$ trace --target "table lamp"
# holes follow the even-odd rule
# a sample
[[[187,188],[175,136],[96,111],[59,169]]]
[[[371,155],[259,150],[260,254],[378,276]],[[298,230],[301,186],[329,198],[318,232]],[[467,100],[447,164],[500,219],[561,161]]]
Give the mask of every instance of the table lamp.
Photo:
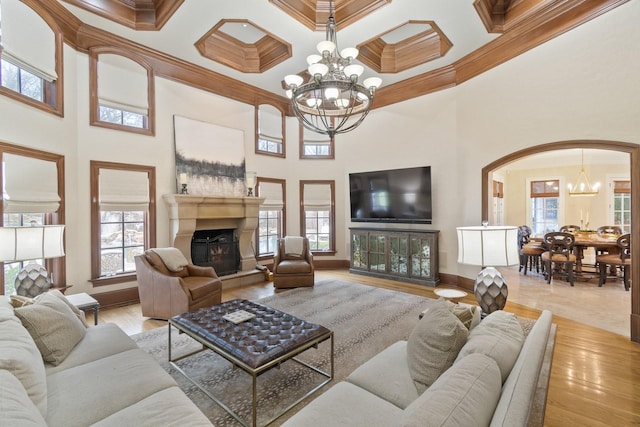
[[[65,255],[63,237],[64,225],[46,225],[44,226],[18,227],[0,227],[0,262],[6,262],[31,261],[18,272],[15,282],[15,290],[18,295],[34,297],[48,290],[52,284],[48,273],[44,266],[37,264],[34,260],[54,258]]]
[[[458,262],[462,264],[482,266],[483,270],[478,274],[474,286],[474,294],[485,315],[504,308],[508,294],[508,287],[502,275],[495,267],[515,265],[519,264],[518,237],[518,228],[514,226],[471,226],[471,227],[457,227],[458,243]]]

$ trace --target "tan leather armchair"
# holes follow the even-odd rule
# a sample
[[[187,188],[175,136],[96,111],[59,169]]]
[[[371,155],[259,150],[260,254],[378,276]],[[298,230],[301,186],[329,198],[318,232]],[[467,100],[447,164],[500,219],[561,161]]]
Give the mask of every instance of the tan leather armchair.
[[[143,254],[135,257],[136,269],[141,307],[143,316],[160,319],[169,319],[175,315],[201,308],[221,303],[222,284],[213,267],[205,267],[188,264],[177,272],[170,271],[157,253],[152,250],[148,250]]]
[[[274,259],[273,272],[274,284],[275,288],[314,287],[314,271],[313,256],[310,250],[307,238],[302,238],[302,247],[300,253],[287,253],[285,250],[285,241],[287,237],[279,239]]]

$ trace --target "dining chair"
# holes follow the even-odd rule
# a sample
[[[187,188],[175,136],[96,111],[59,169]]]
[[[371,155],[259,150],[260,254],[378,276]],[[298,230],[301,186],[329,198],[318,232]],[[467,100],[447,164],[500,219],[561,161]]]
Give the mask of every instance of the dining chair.
[[[560,227],[559,232],[570,233],[572,233],[581,229],[580,226],[576,225],[565,225]]]
[[[537,273],[540,273],[540,267],[542,263],[541,259],[541,255],[545,250],[540,242],[531,242],[531,229],[525,225],[523,226],[519,226],[518,232],[519,236],[519,241],[520,263],[519,271],[523,271],[525,276],[527,274],[527,270],[531,272],[534,265],[535,265]],[[543,271],[544,273],[544,266]]]
[[[623,234],[622,228],[614,225],[615,226],[601,226],[597,228],[597,235],[602,238],[610,238],[614,236],[618,237]],[[609,251],[605,248],[596,248],[596,256],[609,253]]]
[[[607,278],[607,266],[613,266],[620,267],[623,272],[623,282],[626,291],[629,291],[630,287],[629,278],[629,273],[631,266],[631,249],[630,245],[631,243],[630,234],[624,234],[619,237],[616,242],[620,253],[600,255],[596,257],[596,260],[599,265],[599,287],[603,286]]]
[[[541,258],[544,264],[544,273],[547,279],[547,283],[550,283],[554,272],[552,267],[564,267],[564,272],[559,268],[555,272],[559,274],[565,274],[571,286],[574,286],[574,272],[573,268],[577,258],[573,251],[575,239],[573,234],[566,232],[550,232],[545,234],[543,241],[546,251],[541,254]]]

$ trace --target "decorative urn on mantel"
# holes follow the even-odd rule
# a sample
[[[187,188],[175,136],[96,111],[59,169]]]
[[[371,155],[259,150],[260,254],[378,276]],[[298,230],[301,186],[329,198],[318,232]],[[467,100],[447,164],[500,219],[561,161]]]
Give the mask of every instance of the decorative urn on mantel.
[[[166,194],[162,196],[168,208],[170,224],[170,231],[171,245],[181,250],[187,259],[191,259],[191,241],[195,230],[211,230],[234,229],[239,241],[240,261],[240,272],[254,270],[257,264],[252,243],[258,223],[259,207],[263,202],[265,198],[253,197],[221,196],[191,195],[184,194]]]

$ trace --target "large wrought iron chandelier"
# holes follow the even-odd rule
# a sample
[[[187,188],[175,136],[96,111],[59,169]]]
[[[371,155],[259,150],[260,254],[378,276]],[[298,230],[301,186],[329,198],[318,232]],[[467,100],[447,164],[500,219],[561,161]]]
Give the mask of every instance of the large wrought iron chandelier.
[[[359,84],[358,80],[365,68],[361,65],[352,63],[359,53],[358,49],[350,47],[338,51],[336,23],[333,14],[333,6],[330,2],[330,14],[326,29],[326,39],[318,43],[317,49],[320,54],[312,54],[307,57],[308,71],[311,77],[306,83],[300,75],[287,75],[284,80],[289,89],[285,92],[291,100],[293,110],[303,126],[315,132],[328,135],[331,139],[336,134],[345,133],[358,127],[367,115],[371,107],[375,91],[383,81],[377,77],[369,77]]]

